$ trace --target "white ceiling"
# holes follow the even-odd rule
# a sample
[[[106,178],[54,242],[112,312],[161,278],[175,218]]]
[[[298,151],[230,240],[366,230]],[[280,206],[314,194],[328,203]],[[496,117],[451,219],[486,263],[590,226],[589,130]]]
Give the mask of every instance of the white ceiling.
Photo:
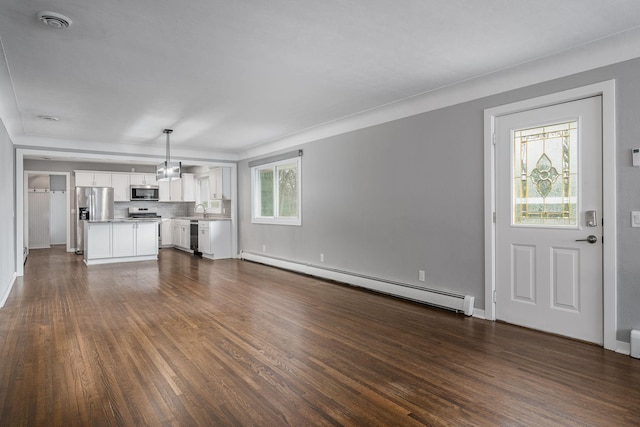
[[[164,0],[106,1],[102,0],[3,0],[0,5],[0,34],[5,62],[0,67],[0,112],[14,142],[58,146],[75,144],[89,150],[104,150],[111,146],[128,147],[133,151],[164,150],[163,128],[174,128],[171,148],[212,153],[235,153],[278,140],[309,129],[420,94],[436,91],[556,54],[629,32],[640,25],[640,0],[322,0],[246,0],[242,1],[194,0],[183,2]],[[40,23],[35,15],[41,10],[60,12],[74,21],[68,30],[55,30]],[[41,120],[41,114],[59,117],[57,122]]]

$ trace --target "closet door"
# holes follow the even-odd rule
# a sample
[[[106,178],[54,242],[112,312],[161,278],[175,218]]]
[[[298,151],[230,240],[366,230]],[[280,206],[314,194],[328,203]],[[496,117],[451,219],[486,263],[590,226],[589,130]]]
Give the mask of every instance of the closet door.
[[[50,245],[66,244],[66,228],[67,224],[66,211],[66,195],[64,191],[50,191]]]
[[[29,227],[29,240],[28,245],[29,249],[50,248],[50,196],[49,192],[39,191],[28,193]]]

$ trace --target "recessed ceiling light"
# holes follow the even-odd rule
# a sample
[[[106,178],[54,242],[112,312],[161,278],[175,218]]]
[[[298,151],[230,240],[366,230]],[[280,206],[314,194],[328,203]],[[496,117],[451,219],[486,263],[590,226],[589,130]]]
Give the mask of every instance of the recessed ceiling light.
[[[38,12],[37,16],[40,21],[46,25],[58,29],[65,29],[69,27],[72,23],[71,19],[61,14],[54,12],[46,11]]]
[[[43,120],[50,121],[58,121],[59,119],[60,118],[53,116],[41,115],[37,117]]]

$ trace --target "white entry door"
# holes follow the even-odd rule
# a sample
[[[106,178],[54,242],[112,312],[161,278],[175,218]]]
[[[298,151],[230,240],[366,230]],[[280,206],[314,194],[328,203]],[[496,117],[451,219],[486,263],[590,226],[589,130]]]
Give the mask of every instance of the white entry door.
[[[496,123],[496,318],[511,323],[599,344],[603,344],[602,203],[602,129],[601,96],[580,100],[498,117]]]

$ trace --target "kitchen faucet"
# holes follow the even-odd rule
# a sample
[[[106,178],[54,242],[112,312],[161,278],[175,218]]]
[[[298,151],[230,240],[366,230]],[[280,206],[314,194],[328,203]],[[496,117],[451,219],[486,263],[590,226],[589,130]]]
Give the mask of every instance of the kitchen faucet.
[[[205,206],[201,203],[199,204],[197,204],[194,208],[194,213],[198,213],[198,208],[201,207],[202,207],[203,218],[204,217],[206,217],[206,210]]]

